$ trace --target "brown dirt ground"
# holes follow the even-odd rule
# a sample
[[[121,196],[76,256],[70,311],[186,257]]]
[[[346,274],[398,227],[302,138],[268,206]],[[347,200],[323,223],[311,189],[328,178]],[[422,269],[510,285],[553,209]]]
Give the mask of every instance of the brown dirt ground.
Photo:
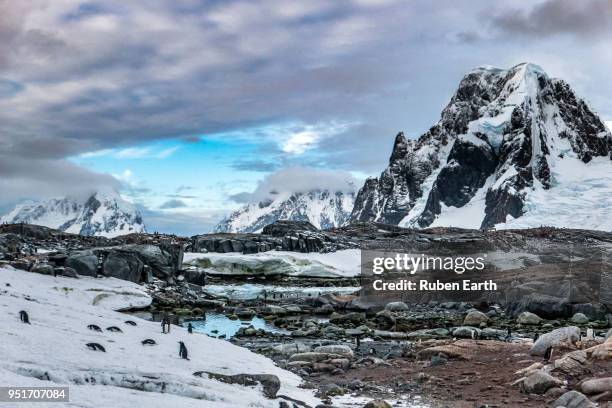
[[[341,380],[350,381],[357,379],[367,383],[388,387],[397,395],[406,393],[407,382],[414,394],[418,394],[435,407],[470,408],[485,406],[490,407],[546,407],[557,398],[522,394],[518,386],[509,385],[520,377],[514,372],[537,362],[543,362],[542,358],[528,355],[530,344],[518,344],[493,341],[462,340],[460,344],[466,351],[466,359],[451,359],[446,364],[428,367],[428,361],[417,361],[413,358],[403,358],[392,360],[391,366],[361,367],[349,370],[345,374],[330,376],[324,380],[332,382]],[[612,365],[609,361],[591,364],[587,378],[612,376]],[[566,377],[553,372],[556,377],[569,382],[570,388],[581,379]],[[426,374],[427,379],[419,384],[415,379],[420,372]],[[555,357],[561,357],[564,351],[558,350]]]

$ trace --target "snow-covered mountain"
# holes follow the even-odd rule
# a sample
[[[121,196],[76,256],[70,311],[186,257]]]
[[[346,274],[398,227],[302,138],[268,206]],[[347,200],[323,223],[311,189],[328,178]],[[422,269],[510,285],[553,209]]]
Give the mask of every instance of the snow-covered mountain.
[[[67,232],[90,236],[99,236],[112,237],[137,232],[144,232],[145,228],[141,214],[132,205],[121,198],[119,194],[113,191],[101,191],[93,194],[85,200],[81,200],[71,197],[52,199],[40,202],[28,201],[18,205],[8,214],[0,218],[0,222],[35,224],[57,229]]]
[[[315,190],[305,193],[277,192],[271,199],[254,204],[248,204],[232,213],[215,227],[214,232],[259,232],[265,226],[279,220],[308,221],[318,228],[323,229],[344,225],[348,220],[352,210],[355,196],[353,192],[331,192],[327,190]]]
[[[350,221],[377,221],[409,227],[452,226],[471,228],[521,228],[545,225],[612,230],[612,135],[599,117],[573,91],[564,80],[550,78],[538,65],[521,64],[507,70],[484,66],[469,72],[462,80],[457,91],[442,113],[441,118],[429,131],[416,140],[407,140],[402,133],[397,134],[388,166],[379,177],[368,179],[357,195]]]

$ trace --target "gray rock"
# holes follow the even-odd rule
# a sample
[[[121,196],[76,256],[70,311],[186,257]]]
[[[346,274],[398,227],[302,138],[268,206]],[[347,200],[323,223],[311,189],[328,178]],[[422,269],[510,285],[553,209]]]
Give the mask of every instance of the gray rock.
[[[46,263],[35,263],[30,270],[31,272],[40,274],[49,275],[54,275],[54,267]]]
[[[460,338],[479,338],[481,333],[481,330],[477,328],[468,326],[461,326],[456,328],[452,331],[452,335],[455,337]]]
[[[580,329],[574,325],[553,330],[540,336],[533,345],[530,351],[530,355],[544,355],[547,349],[552,346],[557,346],[569,343],[574,344],[580,339]]]
[[[464,319],[463,325],[468,326],[478,326],[482,323],[484,323],[488,322],[489,318],[487,315],[479,311],[475,310],[472,310],[468,312],[468,313]]]
[[[385,307],[385,309],[389,311],[396,312],[408,311],[410,310],[407,304],[403,302],[392,302],[388,303]]]
[[[606,340],[610,339],[611,337],[612,339],[612,327],[607,333],[605,339]]]
[[[85,251],[81,251],[70,254],[66,260],[65,265],[72,268],[76,270],[77,274],[81,276],[85,276],[96,277],[98,268],[98,256],[91,250],[87,250]]]
[[[112,277],[133,282],[139,282],[142,280],[144,264],[136,254],[132,252],[120,250],[114,250],[109,252],[104,261],[102,269],[102,274],[105,276]]]
[[[552,405],[553,408],[563,407],[566,408],[592,408],[596,406],[583,394],[577,391],[569,391],[564,394],[555,401]]]
[[[537,325],[539,324],[544,320],[535,314],[530,312],[522,312],[517,318],[517,323],[525,325]]]
[[[562,384],[559,380],[553,377],[549,374],[541,370],[537,370],[526,378],[522,383],[521,387],[524,392],[530,394],[544,394],[547,390],[551,388]]]
[[[262,385],[264,395],[269,398],[276,398],[277,393],[280,388],[280,380],[276,375],[266,374],[248,374],[226,375],[200,371],[193,374],[193,375],[201,377],[205,374],[208,374],[208,377],[229,384],[237,384],[245,386],[254,386],[260,384]]]
[[[363,408],[392,408],[392,406],[387,402],[383,400],[379,399],[368,402]]]
[[[576,324],[585,324],[589,322],[589,319],[585,314],[581,313],[577,313],[572,316],[571,321]]]
[[[314,352],[319,353],[338,354],[336,355],[348,356],[353,357],[353,350],[347,345],[327,345],[323,346],[315,347]]]
[[[286,343],[280,344],[274,347],[273,350],[275,353],[283,355],[290,355],[308,352],[311,349],[306,345],[299,342],[292,343]]]

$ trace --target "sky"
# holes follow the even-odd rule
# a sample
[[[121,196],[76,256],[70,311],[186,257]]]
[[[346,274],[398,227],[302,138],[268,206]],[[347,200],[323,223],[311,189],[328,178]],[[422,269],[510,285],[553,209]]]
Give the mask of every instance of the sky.
[[[565,79],[605,121],[612,121],[612,2],[605,0],[492,1],[488,0],[419,1],[369,0],[271,0],[153,1],[147,2],[58,0],[0,1],[0,213],[23,200],[88,194],[104,185],[116,188],[142,211],[149,230],[183,233],[205,232],[226,213],[272,189],[295,189],[325,183],[325,187],[359,185],[366,177],[378,175],[386,165],[397,131],[415,139],[433,125],[466,71],[483,64],[507,68],[526,61],[541,65],[551,76]]]

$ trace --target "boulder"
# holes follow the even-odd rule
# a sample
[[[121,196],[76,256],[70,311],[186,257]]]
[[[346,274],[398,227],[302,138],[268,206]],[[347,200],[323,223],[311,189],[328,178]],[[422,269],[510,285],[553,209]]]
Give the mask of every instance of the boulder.
[[[105,276],[112,277],[133,282],[140,282],[143,275],[144,264],[136,254],[132,252],[120,250],[114,250],[109,252],[104,261],[102,268],[102,274]]]
[[[467,314],[464,319],[463,325],[468,326],[480,326],[481,323],[487,323],[489,319],[489,317],[485,314],[479,311],[475,310],[470,310]]]
[[[603,378],[591,379],[583,382],[580,388],[583,393],[587,395],[591,395],[598,394],[606,392],[612,392],[612,377]]]
[[[260,309],[263,314],[267,315],[282,316],[286,314],[287,314],[287,310],[284,308],[279,306],[273,305],[266,305]]]
[[[537,325],[539,324],[544,320],[535,314],[530,312],[522,312],[517,318],[517,323],[525,325]]]
[[[353,350],[347,345],[326,345],[324,346],[315,347],[314,352],[318,353],[322,353],[335,354],[343,356],[348,356],[353,357]]]
[[[552,405],[553,408],[561,407],[566,408],[592,408],[596,406],[583,394],[577,391],[569,391],[564,394],[555,401]]]
[[[468,326],[461,326],[456,328],[452,331],[452,335],[455,337],[460,338],[479,338],[481,333],[481,330],[477,328]]]
[[[344,323],[348,322],[353,323],[360,323],[365,322],[366,318],[365,313],[353,312],[346,314],[333,313],[330,317],[330,323]]]
[[[96,277],[97,275],[99,259],[98,260],[98,255],[95,254],[93,250],[87,250],[71,253],[65,261],[65,265],[72,268],[77,271],[77,275],[84,276]]]
[[[523,392],[530,394],[543,394],[549,389],[556,386],[562,385],[561,381],[553,377],[545,371],[539,370],[529,375],[521,384],[521,388]]]
[[[285,355],[290,355],[308,352],[311,349],[306,345],[299,342],[292,343],[283,343],[278,345],[273,348],[273,351],[278,354]]]
[[[571,319],[572,323],[577,324],[585,324],[589,322],[589,319],[585,314],[581,313],[575,313],[572,317]]]
[[[442,328],[438,328],[434,329],[423,329],[407,333],[407,338],[412,339],[426,339],[435,338],[448,337],[450,334],[449,330]]]
[[[30,270],[31,272],[40,274],[49,275],[54,275],[54,267],[46,263],[45,263],[38,262],[34,264]]]
[[[566,353],[563,357],[559,358],[554,361],[554,367],[555,369],[567,374],[581,374],[584,370],[584,366],[587,361],[587,355],[586,351],[582,350],[577,350],[572,352]]]
[[[575,344],[580,338],[580,329],[574,325],[553,330],[540,336],[533,345],[530,351],[530,355],[544,355],[547,349],[550,347],[558,346],[564,344]]]
[[[611,338],[612,338],[612,329],[610,329],[607,333],[605,337],[605,340],[607,340]]]
[[[399,312],[408,311],[410,310],[407,304],[403,302],[392,302],[388,303],[385,307],[385,311],[386,310],[393,312]]]
[[[306,352],[304,353],[300,353],[294,354],[290,356],[289,361],[293,362],[294,361],[320,362],[329,358],[329,354],[327,353]]]
[[[330,304],[325,304],[321,306],[316,308],[315,308],[313,312],[316,314],[324,315],[328,315],[333,313],[334,311],[334,307]]]

